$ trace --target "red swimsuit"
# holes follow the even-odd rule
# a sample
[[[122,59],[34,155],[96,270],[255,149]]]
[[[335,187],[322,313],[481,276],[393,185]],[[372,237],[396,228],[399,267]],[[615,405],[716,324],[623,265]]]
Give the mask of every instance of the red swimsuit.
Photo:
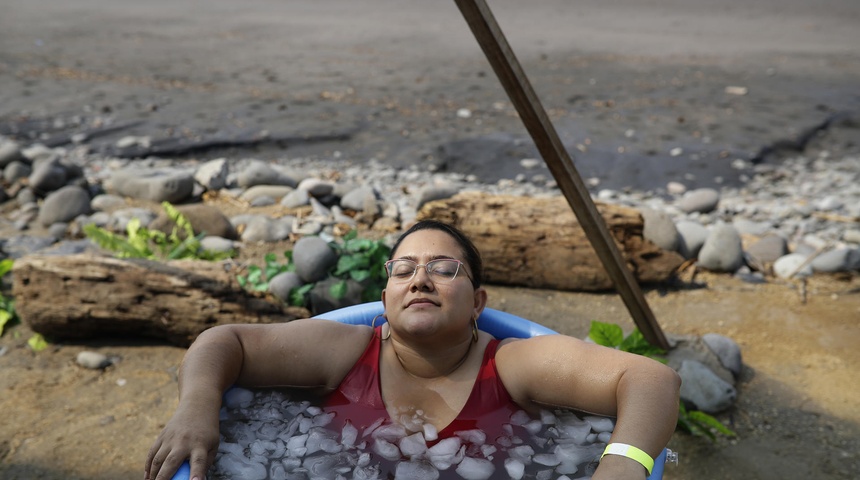
[[[481,367],[468,400],[459,414],[451,423],[438,433],[439,439],[450,437],[457,431],[479,429],[484,431],[490,440],[502,434],[502,425],[509,422],[512,414],[522,408],[515,404],[499,378],[495,362],[495,355],[499,340],[492,339],[487,346],[483,358]],[[381,327],[377,327],[364,353],[335,391],[325,398],[325,408],[336,412],[341,421],[349,420],[357,428],[362,429],[382,417],[388,418],[388,414],[382,398],[379,375],[379,358],[381,347]]]

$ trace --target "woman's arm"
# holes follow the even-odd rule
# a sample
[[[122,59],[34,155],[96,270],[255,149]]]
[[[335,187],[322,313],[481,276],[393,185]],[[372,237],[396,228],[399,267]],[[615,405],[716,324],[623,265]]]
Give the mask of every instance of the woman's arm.
[[[179,375],[179,406],[147,454],[145,466],[145,479],[168,480],[184,460],[190,460],[191,478],[203,479],[216,454],[219,441],[219,414],[223,392],[232,385],[252,387],[299,387],[330,391],[337,386],[364,350],[373,331],[368,327],[347,325],[331,321],[311,319],[271,325],[227,325],[212,328],[202,333],[188,350],[181,364]]]
[[[652,458],[657,457],[670,439],[677,423],[680,378],[673,369],[649,358],[589,343],[563,335],[550,335],[505,343],[498,351],[496,359],[502,381],[515,400],[525,408],[565,407],[601,415],[618,417],[610,442],[628,444],[643,450]],[[593,478],[646,478],[646,470],[636,461],[618,455],[606,455]]]

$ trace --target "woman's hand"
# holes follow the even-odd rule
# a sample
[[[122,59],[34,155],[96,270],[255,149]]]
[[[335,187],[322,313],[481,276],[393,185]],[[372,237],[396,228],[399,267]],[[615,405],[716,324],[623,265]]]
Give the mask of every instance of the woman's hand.
[[[214,461],[220,439],[218,414],[220,402],[215,401],[205,405],[195,405],[193,401],[180,406],[160,434],[148,453],[145,465],[145,480],[170,480],[184,460],[189,460],[191,469],[190,478],[200,480],[204,479],[209,467]]]

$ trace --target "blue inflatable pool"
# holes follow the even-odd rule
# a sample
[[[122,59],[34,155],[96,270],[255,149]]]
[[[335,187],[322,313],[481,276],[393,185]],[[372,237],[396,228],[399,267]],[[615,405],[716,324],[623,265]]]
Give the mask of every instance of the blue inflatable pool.
[[[478,325],[480,329],[489,333],[497,338],[528,338],[541,335],[557,334],[557,332],[531,321],[503,311],[486,308],[478,320]],[[370,325],[376,316],[383,313],[384,309],[381,301],[377,301],[348,307],[325,313],[317,317],[354,325]],[[660,455],[656,458],[652,473],[647,480],[662,480],[667,451],[664,449]],[[185,461],[173,477],[173,480],[189,480],[190,472],[189,464]]]

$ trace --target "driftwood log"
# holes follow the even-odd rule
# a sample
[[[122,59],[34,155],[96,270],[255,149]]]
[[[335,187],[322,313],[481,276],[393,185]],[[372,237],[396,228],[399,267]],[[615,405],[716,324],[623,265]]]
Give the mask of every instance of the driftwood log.
[[[500,196],[477,192],[464,192],[450,198],[426,203],[417,214],[417,219],[436,219],[455,225],[466,233],[476,244],[483,255],[486,283],[572,291],[602,291],[611,290],[614,286],[569,205],[563,197],[542,197]],[[640,284],[657,283],[669,279],[684,260],[679,254],[663,250],[643,238],[644,223],[641,214],[635,209],[622,206],[597,203],[597,207],[634,277]]]
[[[307,309],[287,306],[253,296],[239,286],[228,262],[178,261],[166,263],[136,259],[121,259],[91,254],[66,256],[31,255],[16,259],[13,270],[13,294],[16,300],[16,309],[22,320],[36,332],[57,338],[86,338],[107,335],[164,339],[179,346],[187,346],[204,330],[216,325],[231,323],[276,323],[311,316]]]

